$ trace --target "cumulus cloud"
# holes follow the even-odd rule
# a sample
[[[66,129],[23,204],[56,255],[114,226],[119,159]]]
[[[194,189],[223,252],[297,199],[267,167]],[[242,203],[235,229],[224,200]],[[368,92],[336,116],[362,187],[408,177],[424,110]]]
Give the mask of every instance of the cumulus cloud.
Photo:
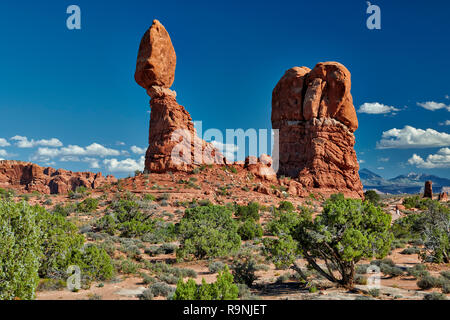
[[[447,109],[447,111],[450,111],[450,105],[447,105],[443,103],[439,103],[432,101],[427,101],[429,102],[417,103],[417,105],[428,110],[433,111],[443,109]]]
[[[141,155],[146,153],[146,150],[144,148],[136,147],[138,146],[133,146],[130,148],[133,153],[136,154]]]
[[[101,157],[114,156],[120,156],[120,151],[113,149],[107,148],[97,143],[94,143],[86,147],[81,147],[77,145],[70,145],[67,147],[57,149],[53,148],[38,148],[36,155],[39,156],[49,157],[53,157],[62,156],[60,157],[69,156],[97,156]]]
[[[233,144],[225,144],[218,141],[211,141],[211,144],[218,150],[228,159],[232,160],[235,159],[235,153],[239,151],[239,147],[237,145]]]
[[[39,146],[50,147],[59,147],[63,146],[62,142],[58,139],[54,138],[52,138],[48,140],[44,139],[38,140],[37,141],[33,139],[29,140],[27,137],[21,136],[15,135],[17,136],[12,137],[11,140],[16,141],[16,146],[20,148],[31,148]]]
[[[10,146],[10,144],[6,139],[2,138],[0,138],[0,147],[5,147]]]
[[[415,153],[408,161],[409,165],[414,165],[420,168],[432,169],[435,168],[450,168],[450,148],[442,148],[435,154],[429,154],[425,160]]]
[[[112,159],[105,159],[103,162],[106,167],[108,171],[114,172],[118,172],[129,173],[136,171],[136,170],[143,171],[145,164],[145,159],[143,155],[139,160],[131,159],[119,160],[114,158]]]
[[[7,150],[4,150],[0,149],[0,157],[5,157],[9,154],[5,151]]]
[[[404,149],[409,148],[418,148],[441,147],[450,146],[450,134],[439,132],[433,129],[417,129],[410,126],[406,126],[402,129],[393,128],[387,131],[383,132],[381,141],[377,142],[377,149],[402,148]]]
[[[358,113],[374,114],[385,114],[398,111],[400,110],[392,106],[388,106],[377,102],[374,103],[365,103],[361,105],[358,111]]]
[[[89,164],[89,167],[95,169],[100,168],[99,160],[95,158],[85,157],[81,158],[77,156],[64,156],[60,158],[59,161],[64,162],[84,162]]]
[[[450,120],[446,120],[446,121],[438,124],[445,126],[450,126]]]

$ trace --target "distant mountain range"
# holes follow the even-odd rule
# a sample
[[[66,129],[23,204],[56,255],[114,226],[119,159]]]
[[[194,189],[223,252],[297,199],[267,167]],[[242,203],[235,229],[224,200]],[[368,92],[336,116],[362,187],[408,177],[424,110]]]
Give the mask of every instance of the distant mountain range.
[[[365,190],[375,190],[381,193],[398,194],[406,193],[411,194],[420,193],[423,189],[425,181],[433,181],[433,192],[437,193],[441,191],[442,187],[450,187],[450,179],[442,178],[438,176],[414,173],[410,173],[406,175],[399,175],[399,176],[388,180],[367,169],[362,169],[359,173],[361,181]]]

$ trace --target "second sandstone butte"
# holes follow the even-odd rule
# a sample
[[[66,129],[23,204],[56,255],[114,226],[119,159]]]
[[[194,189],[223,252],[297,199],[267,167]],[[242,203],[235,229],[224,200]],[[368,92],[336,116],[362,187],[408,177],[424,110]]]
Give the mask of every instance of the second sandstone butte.
[[[358,127],[358,122],[351,94],[351,74],[343,65],[336,62],[319,63],[312,71],[306,67],[295,67],[288,70],[278,83],[273,91],[272,102],[272,123],[273,129],[279,129],[279,169],[278,174],[298,179],[305,189],[342,192],[347,195],[361,197],[363,193],[363,188],[358,173],[359,167],[356,154],[354,149],[355,141],[354,133]]]

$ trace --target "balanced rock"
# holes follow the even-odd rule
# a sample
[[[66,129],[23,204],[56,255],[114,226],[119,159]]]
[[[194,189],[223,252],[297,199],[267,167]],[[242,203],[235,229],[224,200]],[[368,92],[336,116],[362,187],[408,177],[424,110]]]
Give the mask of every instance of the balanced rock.
[[[319,63],[312,71],[306,67],[296,67],[287,71],[276,86],[273,92],[272,103],[272,127],[279,130],[279,167],[278,174],[298,179],[305,189],[309,190],[318,189],[343,192],[350,196],[363,197],[363,188],[358,174],[359,166],[354,148],[355,142],[354,132],[358,127],[358,122],[351,94],[351,76],[349,71],[342,65],[336,62]]]
[[[136,82],[146,90],[151,99],[150,104],[151,110],[149,136],[149,146],[146,153],[145,166],[145,171],[159,173],[171,171],[188,171],[201,164],[224,164],[224,157],[213,145],[204,141],[197,136],[191,117],[184,107],[178,104],[176,98],[176,93],[170,89],[175,77],[176,55],[169,34],[159,21],[155,20],[152,26],[145,34],[141,42],[138,55],[135,76]]]
[[[70,191],[75,191],[77,187],[83,186],[89,189],[94,189],[107,184],[111,184],[117,182],[116,178],[112,176],[103,177],[101,173],[83,172],[75,172],[59,169],[59,170],[49,167],[44,168],[32,163],[17,161],[6,161],[0,161],[0,187],[18,189],[16,190],[32,192],[35,191],[45,194],[66,194]]]
[[[138,55],[135,75],[135,79],[138,84],[148,90],[153,86],[157,86],[169,88],[172,86],[175,77],[176,59],[176,55],[170,36],[162,24],[158,20],[154,20],[152,25],[144,35],[141,41]]]
[[[432,181],[426,181],[425,184],[424,193],[423,197],[432,199],[433,197]]]

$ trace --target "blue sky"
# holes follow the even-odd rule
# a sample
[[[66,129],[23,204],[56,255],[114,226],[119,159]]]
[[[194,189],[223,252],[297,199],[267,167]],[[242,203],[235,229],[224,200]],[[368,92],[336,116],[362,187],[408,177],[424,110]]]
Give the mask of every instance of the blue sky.
[[[339,61],[352,72],[352,92],[356,109],[370,113],[358,113],[360,127],[356,133],[356,150],[362,166],[388,178],[413,171],[431,173],[450,178],[450,87],[448,76],[450,69],[450,25],[448,1],[371,1],[381,8],[381,30],[370,30],[366,28],[367,6],[365,1],[196,1],[2,1],[0,5],[0,35],[2,40],[0,90],[0,158],[33,161],[39,164],[76,170],[100,171],[121,176],[142,163],[142,151],[148,146],[149,98],[144,90],[134,82],[135,63],[140,39],[154,19],[161,20],[170,34],[178,57],[174,89],[178,94],[178,102],[186,107],[194,120],[203,120],[203,129],[216,128],[270,129],[271,95],[273,88],[286,70],[294,66],[307,66],[311,68],[320,61]],[[81,8],[81,30],[68,30],[66,26],[66,8],[73,3]]]

